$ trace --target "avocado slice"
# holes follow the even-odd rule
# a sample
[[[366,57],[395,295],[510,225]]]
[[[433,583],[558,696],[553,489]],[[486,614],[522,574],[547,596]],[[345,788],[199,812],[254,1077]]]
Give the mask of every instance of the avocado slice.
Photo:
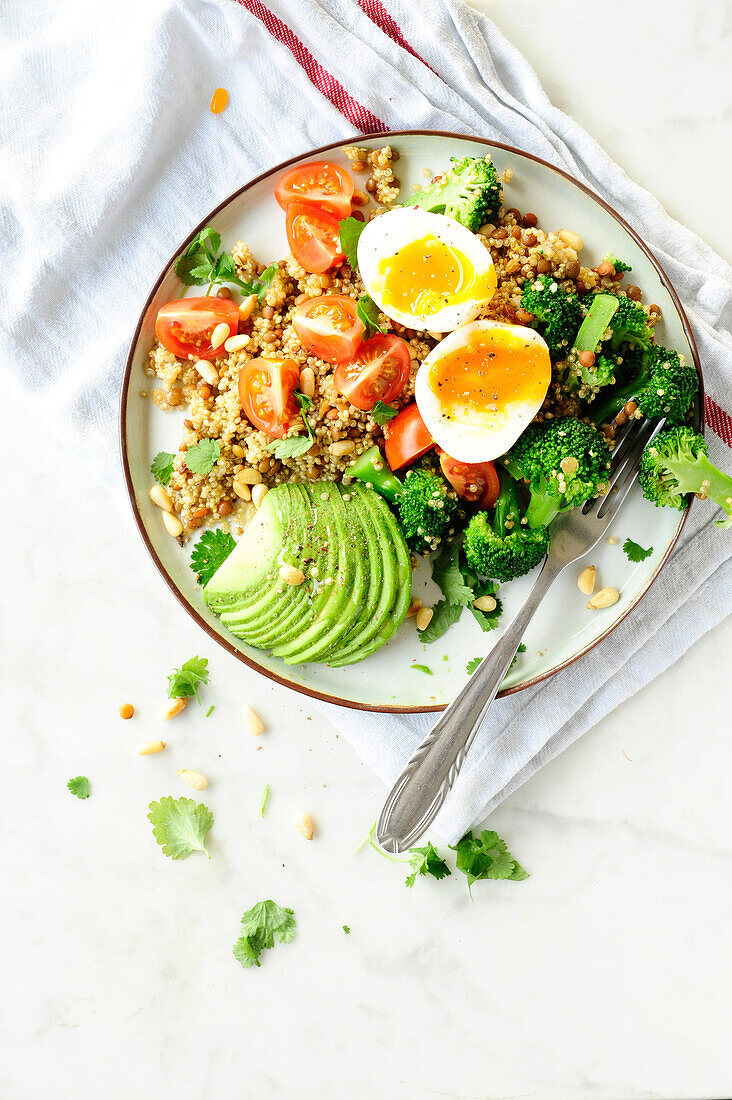
[[[384,560],[383,591],[384,597],[374,618],[374,629],[359,638],[355,638],[329,661],[332,667],[339,667],[360,661],[377,650],[391,638],[403,621],[411,601],[411,587],[412,573],[410,555],[403,535],[392,513],[384,501],[378,494],[364,486],[365,495],[364,501],[373,513]]]
[[[261,625],[268,616],[281,610],[283,602],[280,592],[285,587],[278,574],[284,543],[296,548],[306,544],[308,523],[312,521],[309,498],[301,484],[286,484],[266,495],[259,509],[247,527],[244,536],[204,589],[204,600],[210,608],[221,615],[222,621],[235,635],[242,637],[248,625]],[[286,587],[296,603],[303,603],[306,594]]]
[[[290,664],[320,661],[338,666],[358,661],[384,644],[404,617],[410,601],[411,565],[405,540],[389,508],[376,492],[362,484],[342,487],[332,482],[284,483],[267,493],[239,543],[204,589],[204,600],[230,631],[246,643],[268,650]],[[288,585],[278,574],[284,561],[301,569],[306,576],[302,585]]]
[[[367,581],[364,565],[365,559],[365,539],[363,529],[343,500],[341,487],[332,482],[319,482],[309,487],[314,507],[322,516],[328,527],[328,537],[337,549],[337,561],[333,570],[321,581],[325,597],[315,621],[294,640],[272,648],[273,655],[282,657],[288,663],[300,663],[326,661],[333,647],[351,628],[359,613]]]

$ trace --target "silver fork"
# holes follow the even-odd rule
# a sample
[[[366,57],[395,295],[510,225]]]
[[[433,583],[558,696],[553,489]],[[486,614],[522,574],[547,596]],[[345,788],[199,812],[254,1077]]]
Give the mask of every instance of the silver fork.
[[[501,685],[529,623],[546,593],[560,572],[595,546],[617,514],[635,479],[642,452],[664,424],[632,419],[617,440],[613,453],[607,493],[557,517],[552,524],[549,553],[525,602],[500,639],[412,756],[387,797],[378,820],[376,833],[379,844],[388,852],[397,853],[407,850],[424,834],[448,796],[478,731]]]

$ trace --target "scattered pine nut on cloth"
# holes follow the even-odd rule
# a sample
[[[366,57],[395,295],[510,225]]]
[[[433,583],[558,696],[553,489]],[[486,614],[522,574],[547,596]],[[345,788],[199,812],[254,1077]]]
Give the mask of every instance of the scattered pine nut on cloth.
[[[732,464],[732,270],[705,243],[667,215],[654,198],[633,182],[574,121],[551,106],[530,66],[489,20],[454,0],[189,0],[161,0],[130,15],[124,6],[87,7],[84,20],[67,21],[64,6],[49,10],[43,36],[20,4],[5,12],[5,63],[0,70],[0,128],[8,170],[2,180],[0,225],[11,259],[0,274],[5,332],[4,372],[57,431],[116,495],[129,523],[116,441],[117,402],[126,353],[140,311],[155,276],[183,239],[229,192],[274,164],[322,144],[386,130],[427,129],[470,133],[513,145],[554,163],[610,201],[652,248],[675,285],[691,320],[705,372],[707,437],[714,463]],[[732,610],[732,539],[714,527],[713,509],[694,506],[673,556],[634,614],[582,659],[543,684],[501,701],[493,708],[452,794],[434,825],[435,831],[451,842],[627,697],[661,672]],[[390,717],[324,706],[346,737],[387,784],[392,781],[432,723],[430,716]],[[208,109],[223,72],[230,100],[221,115]],[[98,319],[113,299],[115,324],[99,332]],[[54,355],[48,355],[48,332],[53,332]]]

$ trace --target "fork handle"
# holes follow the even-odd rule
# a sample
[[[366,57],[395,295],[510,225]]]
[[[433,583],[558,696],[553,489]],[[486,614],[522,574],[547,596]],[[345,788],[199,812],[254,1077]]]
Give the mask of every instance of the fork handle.
[[[561,569],[547,559],[528,597],[491,652],[481,663],[466,685],[443,713],[433,728],[412,756],[387,797],[378,820],[376,834],[381,848],[392,853],[405,852],[423,835],[437,814],[453,786],[474,739],[502,683],[528,625],[545,594]]]

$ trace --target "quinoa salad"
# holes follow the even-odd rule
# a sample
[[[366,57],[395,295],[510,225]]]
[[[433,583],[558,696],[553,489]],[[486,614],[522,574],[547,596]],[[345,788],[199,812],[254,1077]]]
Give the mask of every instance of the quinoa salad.
[[[207,604],[237,638],[292,663],[351,664],[383,645],[411,615],[424,642],[441,636],[467,606],[483,631],[495,629],[501,609],[498,585],[527,574],[544,560],[555,515],[605,492],[616,433],[631,417],[663,420],[666,428],[643,463],[642,492],[655,505],[684,509],[691,493],[710,498],[732,516],[732,485],[710,473],[703,439],[688,426],[699,383],[694,366],[654,338],[661,311],[631,279],[629,264],[610,254],[592,265],[583,261],[584,242],[574,228],[542,225],[541,211],[506,206],[502,189],[515,175],[509,168],[499,176],[489,156],[460,158],[404,195],[398,176],[398,148],[343,148],[350,170],[325,160],[296,165],[279,178],[273,196],[285,215],[289,253],[283,257],[255,255],[244,240],[225,250],[213,226],[199,232],[175,264],[183,286],[205,288],[201,297],[183,296],[159,309],[144,394],[161,412],[184,412],[178,450],[155,457],[150,494],[168,533],[183,545],[202,527],[191,560]],[[431,609],[410,596],[410,561],[429,554],[444,598]],[[615,602],[609,596],[587,607],[598,610]],[[585,574],[579,591],[592,595]]]

